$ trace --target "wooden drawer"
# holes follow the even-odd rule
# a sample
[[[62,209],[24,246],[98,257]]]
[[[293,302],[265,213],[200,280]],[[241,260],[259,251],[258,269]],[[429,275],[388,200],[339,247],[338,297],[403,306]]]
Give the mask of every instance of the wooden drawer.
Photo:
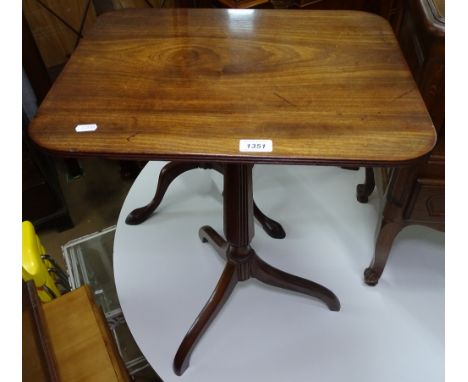
[[[410,201],[406,210],[406,218],[416,223],[421,222],[445,223],[445,183],[443,180],[425,179],[421,178],[416,181]]]

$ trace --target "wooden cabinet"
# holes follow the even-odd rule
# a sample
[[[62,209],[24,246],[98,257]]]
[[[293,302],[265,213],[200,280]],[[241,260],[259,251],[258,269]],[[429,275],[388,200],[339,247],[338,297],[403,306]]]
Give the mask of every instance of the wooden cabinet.
[[[377,239],[374,257],[369,267],[364,271],[365,282],[370,285],[376,285],[386,264],[394,238],[406,226],[412,224],[420,224],[444,231],[445,211],[445,128],[444,120],[445,112],[444,104],[445,100],[445,25],[443,0],[411,0],[403,3],[399,13],[393,20],[393,26],[405,57],[412,72],[432,119],[438,135],[437,144],[428,157],[421,163],[410,168],[392,169],[389,184],[384,186],[386,193],[386,202],[383,210],[381,226]]]

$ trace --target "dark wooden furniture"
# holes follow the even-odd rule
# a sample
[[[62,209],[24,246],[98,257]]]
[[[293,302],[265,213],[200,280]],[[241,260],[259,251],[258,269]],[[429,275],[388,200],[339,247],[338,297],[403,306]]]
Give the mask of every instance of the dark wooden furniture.
[[[36,107],[36,103],[40,104],[50,88],[51,82],[26,20],[23,15],[22,24],[22,47],[23,69],[27,76],[33,92],[27,93],[29,99],[23,99],[23,104],[28,102],[31,110],[27,113],[23,107],[22,124],[23,135],[22,142],[22,220],[30,220],[38,228],[47,225],[54,225],[60,230],[69,229],[73,224],[59,182],[54,162],[31,144],[26,132],[31,114]],[[23,83],[23,87],[28,85]]]
[[[224,171],[224,239],[210,227],[200,228],[200,239],[210,242],[226,260],[226,266],[212,295],[182,342],[174,360],[174,371],[180,375],[187,368],[192,350],[237,283],[254,277],[266,283],[319,298],[332,310],[339,310],[340,304],[336,296],[323,286],[276,269],[261,260],[250,245],[254,232],[253,220],[252,167],[254,163],[272,163],[374,166],[404,166],[420,160],[433,148],[436,133],[389,24],[381,17],[360,12],[334,11],[251,10],[231,12],[227,10],[178,9],[174,10],[129,10],[102,15],[82,41],[44,101],[29,131],[31,138],[46,150],[61,155],[87,156],[218,163]],[[240,151],[240,139],[272,140],[272,150],[268,152]],[[95,132],[76,133],[77,124],[97,124]]]
[[[255,7],[269,2],[269,0],[217,0],[219,3],[229,8],[239,9],[243,9]]]
[[[365,282],[370,285],[376,285],[385,267],[395,237],[404,227],[413,224],[419,224],[444,231],[445,209],[445,134],[444,114],[445,90],[444,75],[445,65],[444,0],[416,0],[405,2],[395,27],[397,38],[426,105],[438,134],[438,142],[428,157],[423,163],[403,169],[394,169],[391,173],[387,170],[376,170],[381,190],[385,191],[386,202],[382,214],[382,220],[376,243],[374,258],[364,273]],[[358,187],[358,199],[365,202],[372,189],[371,170],[367,169],[366,183]]]
[[[125,223],[131,225],[136,225],[140,224],[148,219],[158,207],[162,201],[166,192],[173,180],[183,173],[198,168],[213,169],[224,175],[224,166],[218,163],[192,162],[181,162],[173,161],[164,166],[160,173],[155,194],[152,200],[146,205],[132,211],[127,217]],[[286,235],[282,225],[265,215],[258,207],[253,200],[253,210],[254,216],[262,226],[264,230],[270,237],[278,239],[283,239]]]
[[[33,281],[26,282],[22,281],[22,381],[52,382],[58,382],[59,378],[57,369],[55,356],[53,352],[50,337],[46,327],[43,309],[40,301]]]

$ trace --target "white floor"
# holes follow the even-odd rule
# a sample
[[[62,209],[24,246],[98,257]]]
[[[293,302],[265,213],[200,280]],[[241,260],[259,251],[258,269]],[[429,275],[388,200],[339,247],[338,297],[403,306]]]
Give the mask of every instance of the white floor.
[[[280,269],[318,282],[329,288],[339,297],[342,307],[341,312],[331,312],[318,300],[265,285],[253,279],[239,284],[192,354],[190,366],[181,378],[172,372],[172,360],[182,339],[210,295],[223,269],[224,263],[211,247],[198,241],[198,228],[209,224],[222,234],[222,177],[212,170],[194,170],[179,177],[171,186],[157,213],[137,227],[124,224],[125,217],[133,209],[147,203],[153,196],[158,173],[164,162],[150,162],[138,177],[123,206],[117,228],[114,247],[114,269],[119,299],[130,329],[145,356],[164,381],[250,381],[391,382],[444,381],[444,234],[424,227],[412,226],[402,231],[395,241],[387,267],[378,285],[372,288],[363,283],[362,274],[372,258],[379,200],[374,194],[366,206],[355,201],[355,186],[363,180],[363,170],[356,172],[331,167],[258,165],[254,169],[254,193],[256,202],[264,212],[281,223],[288,234],[282,241],[269,238],[257,224],[252,246],[261,258]]]

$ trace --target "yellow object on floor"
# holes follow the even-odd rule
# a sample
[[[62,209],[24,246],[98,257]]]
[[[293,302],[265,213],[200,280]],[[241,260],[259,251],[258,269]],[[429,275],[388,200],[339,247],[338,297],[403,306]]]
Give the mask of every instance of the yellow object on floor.
[[[48,302],[55,298],[60,296],[61,294],[54,281],[48,271],[48,265],[46,265],[40,256],[46,253],[44,248],[39,239],[31,222],[25,220],[22,224],[22,278],[26,281],[33,280],[40,299],[43,302]]]

